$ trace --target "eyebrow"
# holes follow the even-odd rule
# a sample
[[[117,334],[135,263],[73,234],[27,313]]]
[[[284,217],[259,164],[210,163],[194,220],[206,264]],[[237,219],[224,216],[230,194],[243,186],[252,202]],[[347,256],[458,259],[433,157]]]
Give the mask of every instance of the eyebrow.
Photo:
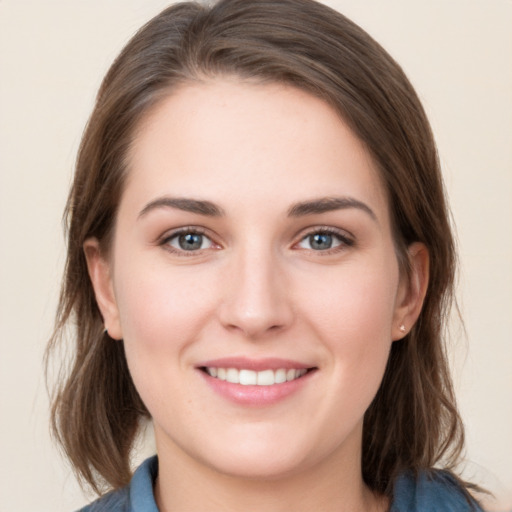
[[[364,203],[354,198],[348,197],[323,197],[315,199],[296,203],[289,208],[287,215],[290,217],[299,217],[316,214],[320,214],[336,210],[354,208],[361,210],[369,215],[375,221],[377,221],[377,217],[371,208]],[[224,209],[215,204],[206,200],[200,200],[188,198],[177,198],[164,196],[156,199],[150,202],[143,208],[139,214],[139,218],[144,216],[153,210],[161,208],[172,208],[201,215],[212,217],[220,217],[225,215]]]
[[[370,216],[373,220],[377,222],[377,217],[371,208],[366,204],[352,197],[324,197],[297,203],[288,210],[288,216],[293,217],[300,217],[308,215],[317,214],[343,209],[355,208],[361,210]]]
[[[172,208],[201,215],[212,217],[219,217],[224,215],[224,211],[220,207],[209,201],[186,198],[175,198],[166,196],[158,198],[150,202],[143,208],[139,214],[139,218],[144,216],[153,210],[161,208]]]

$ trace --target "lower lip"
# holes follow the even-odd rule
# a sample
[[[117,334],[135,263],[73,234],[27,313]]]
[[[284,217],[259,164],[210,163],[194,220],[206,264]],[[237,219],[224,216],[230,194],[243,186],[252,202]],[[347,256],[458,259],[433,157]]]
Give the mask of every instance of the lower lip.
[[[199,370],[208,385],[217,393],[223,397],[237,404],[247,406],[267,406],[275,404],[285,399],[291,395],[299,391],[311,378],[315,371],[310,371],[301,377],[287,382],[266,386],[248,385],[244,385],[232,383],[212,377],[203,371]]]

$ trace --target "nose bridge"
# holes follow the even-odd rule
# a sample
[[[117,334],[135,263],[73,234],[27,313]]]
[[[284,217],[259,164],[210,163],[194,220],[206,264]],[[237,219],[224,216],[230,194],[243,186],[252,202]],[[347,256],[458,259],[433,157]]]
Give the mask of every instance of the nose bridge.
[[[283,329],[291,320],[291,305],[286,292],[285,278],[278,256],[270,245],[253,240],[247,242],[234,251],[228,276],[229,282],[222,310],[221,320],[226,327],[239,330],[249,337],[257,337],[271,330]]]

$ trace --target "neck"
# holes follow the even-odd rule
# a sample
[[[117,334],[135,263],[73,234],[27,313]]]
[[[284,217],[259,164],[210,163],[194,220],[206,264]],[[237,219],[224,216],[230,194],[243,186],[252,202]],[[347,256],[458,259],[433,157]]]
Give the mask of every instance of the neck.
[[[270,512],[309,512],[313,510],[340,512],[358,511],[373,512],[384,512],[388,507],[388,498],[374,494],[363,482],[360,467],[360,452],[349,457],[350,460],[334,457],[300,471],[271,478],[259,478],[228,475],[200,463],[184,454],[175,452],[171,454],[163,447],[159,445],[159,473],[155,487],[155,496],[160,512],[190,511],[233,512],[243,510],[264,510]]]

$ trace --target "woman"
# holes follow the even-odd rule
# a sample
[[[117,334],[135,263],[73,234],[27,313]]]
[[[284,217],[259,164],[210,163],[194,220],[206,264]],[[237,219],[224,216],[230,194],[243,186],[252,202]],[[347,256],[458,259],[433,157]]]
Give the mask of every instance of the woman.
[[[193,3],[176,4],[153,19],[130,41],[106,75],[81,146],[67,210],[69,233],[68,260],[53,348],[69,321],[76,327],[76,353],[71,371],[54,398],[53,427],[79,476],[99,492],[105,483],[114,491],[83,510],[164,511],[175,510],[479,510],[466,485],[452,472],[463,446],[463,428],[456,408],[441,335],[452,296],[454,251],[435,146],[421,103],[400,68],[375,41],[345,17],[311,0],[262,1],[224,0],[208,7]],[[147,461],[131,476],[130,455],[142,418],[153,419],[158,456]],[[445,471],[432,470],[442,461]]]

